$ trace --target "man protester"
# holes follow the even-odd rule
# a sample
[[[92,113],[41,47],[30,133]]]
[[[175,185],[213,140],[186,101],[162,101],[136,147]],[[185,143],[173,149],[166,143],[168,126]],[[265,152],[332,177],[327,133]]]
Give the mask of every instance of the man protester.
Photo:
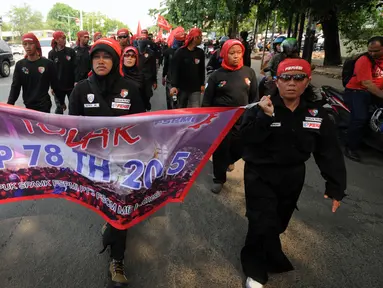
[[[49,113],[52,106],[51,97],[49,93],[50,86],[55,94],[58,89],[57,73],[52,61],[46,58],[42,57],[42,52],[40,44],[36,36],[32,33],[27,33],[22,36],[22,44],[26,53],[25,58],[17,62],[15,68],[10,92],[7,104],[14,105],[19,96],[22,87],[23,93],[23,100],[26,108],[42,112]]]
[[[93,42],[95,42],[100,39],[102,38],[102,33],[100,32],[95,32],[93,36]]]
[[[48,55],[48,59],[54,63],[57,72],[58,86],[59,90],[55,91],[55,97],[56,107],[55,114],[62,114],[66,110],[66,106],[65,102],[66,96],[69,98],[74,86],[75,78],[75,69],[76,53],[73,48],[66,47],[66,37],[64,32],[60,31],[53,32],[53,39],[51,44],[52,48]]]
[[[202,42],[202,31],[197,28],[192,28],[186,38],[185,45],[178,49],[173,58],[172,69],[172,88],[170,92],[171,96],[178,95],[179,106],[180,108],[193,107],[200,107],[201,93],[203,93],[205,89],[205,58],[204,51],[198,47]]]
[[[126,28],[122,28],[117,31],[117,37],[122,51],[129,46],[130,46],[130,37],[129,30]]]
[[[89,53],[90,49],[89,42],[89,33],[86,31],[79,31],[77,34],[76,48],[75,46],[74,50],[76,53],[76,57],[75,80],[75,85],[82,80],[87,79],[89,73],[91,69],[90,57]]]
[[[248,36],[248,32],[247,31],[243,31],[241,32],[240,33],[240,40],[245,48],[244,61],[244,65],[250,67],[251,67],[251,47],[247,40]]]
[[[347,134],[345,156],[354,161],[360,162],[361,160],[358,150],[360,147],[363,137],[363,131],[369,119],[369,107],[372,102],[382,101],[383,95],[383,36],[372,37],[368,42],[368,54],[363,55],[356,61],[353,75],[347,84],[344,97],[346,103],[350,109],[351,113],[351,117]]]

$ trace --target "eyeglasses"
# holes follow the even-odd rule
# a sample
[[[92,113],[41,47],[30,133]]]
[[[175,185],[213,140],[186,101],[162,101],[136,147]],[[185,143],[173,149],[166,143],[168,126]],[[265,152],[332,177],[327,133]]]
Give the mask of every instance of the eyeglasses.
[[[123,55],[125,56],[123,57],[128,58],[136,58],[136,55],[132,53],[128,53]]]
[[[282,74],[276,78],[284,82],[288,82],[292,80],[293,79],[294,81],[301,82],[307,78],[308,78],[308,75],[306,74]]]
[[[124,36],[118,36],[118,39],[125,39],[129,37],[126,35],[122,35]]]

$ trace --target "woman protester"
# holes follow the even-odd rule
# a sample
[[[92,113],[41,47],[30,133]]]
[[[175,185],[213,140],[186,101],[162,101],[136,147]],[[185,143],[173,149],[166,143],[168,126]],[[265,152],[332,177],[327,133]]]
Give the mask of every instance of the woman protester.
[[[211,75],[207,83],[202,105],[204,107],[235,107],[244,106],[252,102],[258,98],[257,79],[254,70],[248,67],[243,65],[243,57],[245,49],[240,40],[227,40],[223,46],[221,52],[222,63],[220,68]],[[241,120],[234,126],[213,154],[213,164],[214,182],[211,191],[216,194],[220,193],[226,180],[226,173],[230,164],[233,164],[242,157],[242,148],[241,139],[239,133],[239,125]]]
[[[245,160],[244,178],[245,184],[246,214],[248,221],[248,231],[245,244],[241,252],[241,260],[244,273],[247,277],[246,288],[262,287],[268,280],[268,273],[282,273],[295,269],[282,250],[280,239],[280,234],[286,230],[298,201],[305,179],[305,163],[313,153],[316,162],[326,182],[324,197],[332,199],[332,212],[336,212],[345,194],[346,184],[346,170],[343,155],[339,144],[335,127],[322,107],[311,100],[314,96],[309,86],[311,75],[311,68],[309,63],[302,59],[287,59],[278,64],[276,84],[279,92],[275,95],[262,97],[258,105],[245,111],[240,129],[244,147],[243,159]]]
[[[145,112],[145,108],[136,84],[133,81],[123,78],[122,68],[120,64],[121,52],[119,43],[114,39],[101,38],[91,47],[90,54],[92,71],[88,79],[79,82],[75,87],[70,97],[69,106],[69,115],[94,116],[121,116]],[[109,268],[112,284],[118,287],[126,287],[128,281],[125,275],[124,268],[124,258],[127,230],[119,230],[106,223],[102,230],[104,247],[111,246],[111,256],[112,260]]]
[[[132,80],[135,84],[140,93],[142,100],[144,103],[147,111],[151,110],[150,96],[148,97],[145,86],[145,81],[144,74],[139,71],[139,54],[136,48],[132,46],[127,46],[124,50],[122,54],[121,61],[121,65],[123,68],[124,77],[127,79]]]

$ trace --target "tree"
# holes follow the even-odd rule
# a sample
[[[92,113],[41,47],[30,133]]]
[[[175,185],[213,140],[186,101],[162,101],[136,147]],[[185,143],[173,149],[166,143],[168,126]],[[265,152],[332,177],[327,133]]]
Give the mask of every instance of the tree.
[[[42,19],[43,17],[40,11],[33,11],[29,5],[24,3],[22,6],[13,6],[8,13],[8,17],[10,18],[10,23],[13,31],[18,32],[22,35],[26,33],[31,30],[42,29],[44,26]]]
[[[49,10],[47,17],[47,23],[51,29],[55,30],[59,30],[63,31],[67,33],[71,32],[71,38],[74,38],[76,33],[79,29],[75,22],[75,19],[69,18],[63,17],[64,16],[79,18],[80,12],[74,9],[66,4],[61,3],[57,3]]]

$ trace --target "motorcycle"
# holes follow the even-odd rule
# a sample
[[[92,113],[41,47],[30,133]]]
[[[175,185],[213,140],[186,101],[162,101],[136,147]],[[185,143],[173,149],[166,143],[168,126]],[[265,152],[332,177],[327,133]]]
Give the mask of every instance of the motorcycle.
[[[344,98],[344,92],[330,86],[321,86],[321,92],[323,99],[323,106],[326,110],[330,118],[338,128],[340,133],[340,139],[343,143],[347,133],[347,129],[349,124],[350,116],[350,110],[345,103]],[[376,104],[371,104],[369,111],[370,115],[370,120],[366,128],[366,132],[363,140],[365,144],[379,151],[383,152],[383,108],[378,107]]]

